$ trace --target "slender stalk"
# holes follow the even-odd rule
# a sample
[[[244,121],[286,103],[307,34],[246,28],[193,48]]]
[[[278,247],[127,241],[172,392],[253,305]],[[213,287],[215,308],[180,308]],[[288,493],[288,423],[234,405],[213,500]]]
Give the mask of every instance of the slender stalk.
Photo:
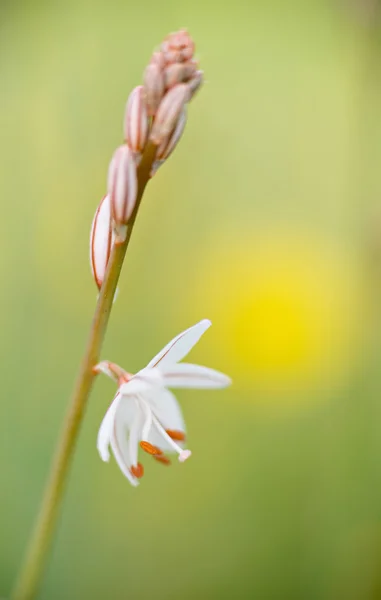
[[[70,464],[94,378],[93,368],[97,363],[110,316],[114,296],[124,259],[128,247],[141,199],[148,180],[156,149],[155,145],[149,144],[138,169],[138,195],[136,205],[128,227],[127,238],[122,244],[114,245],[96,307],[85,353],[58,444],[39,513],[26,555],[25,561],[21,570],[12,595],[12,600],[32,600],[36,596],[46,563],[49,550],[56,525]]]

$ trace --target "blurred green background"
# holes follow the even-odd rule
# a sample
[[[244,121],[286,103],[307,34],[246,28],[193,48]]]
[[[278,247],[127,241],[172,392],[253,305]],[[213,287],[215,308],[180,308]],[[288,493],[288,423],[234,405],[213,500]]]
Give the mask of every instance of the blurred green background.
[[[214,324],[188,359],[225,371],[234,378],[234,387],[221,392],[179,392],[194,456],[185,465],[166,468],[145,459],[146,474],[137,490],[128,485],[113,460],[107,466],[100,461],[95,446],[98,427],[114,391],[112,383],[100,378],[92,395],[76,453],[57,534],[40,599],[224,599],[363,600],[381,598],[381,50],[376,1],[255,1],[174,3],[73,0],[62,3],[26,1],[0,3],[0,194],[3,211],[0,223],[1,325],[0,482],[0,594],[6,596],[11,589],[40,501],[56,439],[83,350],[97,296],[88,265],[88,236],[94,211],[105,190],[108,161],[121,140],[124,105],[130,90],[139,83],[153,47],[170,31],[186,26],[194,37],[207,83],[190,107],[187,130],[174,156],[160,169],[147,190],[127,258],[102,357],[119,363],[132,372],[142,367],[173,336],[202,318],[210,318]]]

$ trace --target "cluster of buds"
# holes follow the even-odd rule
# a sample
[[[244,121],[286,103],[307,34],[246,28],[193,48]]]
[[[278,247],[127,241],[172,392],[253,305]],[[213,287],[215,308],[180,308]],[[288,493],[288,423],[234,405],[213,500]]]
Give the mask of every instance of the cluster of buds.
[[[137,169],[148,146],[154,146],[155,152],[150,171],[151,178],[173,152],[183,133],[186,122],[186,106],[202,84],[203,76],[194,57],[194,42],[185,29],[167,36],[159,50],[154,52],[144,74],[143,84],[133,89],[127,101],[123,124],[124,143],[115,151],[109,167],[108,176],[108,192],[96,211],[91,231],[90,244],[91,269],[99,290],[104,278],[113,243],[123,243],[126,238],[129,222],[134,213],[139,192]]]

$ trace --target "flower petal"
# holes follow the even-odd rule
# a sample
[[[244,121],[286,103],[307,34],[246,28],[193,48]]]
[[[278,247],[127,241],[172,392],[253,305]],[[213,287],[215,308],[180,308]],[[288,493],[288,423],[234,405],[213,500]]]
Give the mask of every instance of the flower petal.
[[[145,368],[132,377],[127,383],[123,383],[120,387],[119,390],[123,396],[134,396],[152,391],[152,390],[163,386],[163,380],[160,371],[157,369],[151,369]]]
[[[164,388],[153,393],[144,395],[144,402],[147,403],[155,416],[165,430],[179,431],[185,433],[186,428],[180,407],[175,396],[168,390]],[[151,427],[149,433],[147,441],[165,451],[174,452],[173,447],[167,443],[155,427]]]
[[[198,323],[178,335],[161,350],[147,365],[148,368],[157,367],[161,369],[166,366],[172,365],[183,359],[197,342],[203,334],[211,325],[211,321],[204,319]]]
[[[104,417],[99,430],[97,440],[97,448],[100,455],[103,461],[108,461],[110,456],[109,450],[109,446],[116,417],[116,413],[120,403],[121,397],[122,399],[121,393],[117,392]]]
[[[128,445],[129,458],[132,466],[137,466],[138,462],[138,452],[139,442],[141,438],[142,429],[144,418],[138,402],[139,401],[135,400],[135,412],[134,417],[132,423],[129,428]],[[129,421],[130,416],[130,412],[125,415]],[[125,421],[125,425],[129,426],[128,425],[128,421]]]
[[[144,395],[144,400],[149,406],[153,413],[166,429],[185,431],[185,424],[180,406],[174,394],[167,389],[163,388],[164,389],[157,390],[153,393]]]
[[[113,427],[111,433],[111,439],[110,441],[112,450],[119,467],[122,472],[133,486],[137,486],[139,483],[138,479],[131,473],[130,469],[132,464],[127,437],[127,430],[126,423],[123,417],[123,414],[118,414],[113,422]],[[138,432],[139,428],[139,420],[134,421],[130,433],[138,438],[139,434]]]
[[[223,388],[229,386],[231,383],[231,379],[224,374],[215,370],[202,366],[185,363],[180,363],[169,367],[162,369],[162,373],[165,385],[171,388],[187,388],[204,389]]]

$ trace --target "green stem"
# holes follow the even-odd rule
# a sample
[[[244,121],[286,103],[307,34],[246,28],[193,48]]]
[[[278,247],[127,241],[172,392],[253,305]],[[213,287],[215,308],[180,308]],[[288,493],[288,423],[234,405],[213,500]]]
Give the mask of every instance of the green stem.
[[[11,596],[12,600],[31,600],[35,598],[42,578],[57,520],[70,465],[87,403],[94,379],[93,367],[97,364],[102,344],[106,331],[111,311],[114,296],[142,196],[148,180],[157,147],[149,143],[138,170],[138,195],[135,208],[129,223],[126,240],[122,244],[114,245],[96,307],[85,353],[58,444],[40,510],[29,545],[24,563]]]

